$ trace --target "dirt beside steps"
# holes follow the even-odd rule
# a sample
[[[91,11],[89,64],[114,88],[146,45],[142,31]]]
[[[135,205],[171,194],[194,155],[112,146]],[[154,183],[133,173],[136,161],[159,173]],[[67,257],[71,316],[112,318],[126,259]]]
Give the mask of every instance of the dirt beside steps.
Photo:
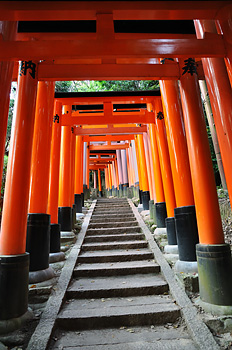
[[[155,262],[153,253],[150,249],[141,228],[132,211],[126,199],[100,199],[95,206],[73,273],[71,282],[66,292],[65,301],[58,315],[56,322],[56,330],[52,337],[52,341],[49,350],[75,350],[79,349],[94,350],[124,350],[129,349],[142,350],[161,349],[180,350],[184,349],[193,350],[197,349],[181,322],[180,308],[168,294],[169,286],[160,273],[160,266]]]

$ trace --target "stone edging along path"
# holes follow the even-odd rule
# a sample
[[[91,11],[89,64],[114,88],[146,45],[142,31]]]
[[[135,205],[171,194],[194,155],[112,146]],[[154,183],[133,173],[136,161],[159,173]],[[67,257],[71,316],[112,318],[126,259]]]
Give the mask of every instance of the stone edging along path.
[[[160,266],[161,272],[169,285],[170,292],[177,303],[181,308],[181,312],[186,323],[188,329],[195,343],[200,349],[204,350],[208,349],[213,350],[219,350],[220,348],[216,342],[212,334],[199,315],[196,308],[192,303],[183,289],[177,280],[173,271],[164,257],[158,246],[154,240],[154,238],[133,203],[129,198],[128,201],[139,224],[148,242],[150,248],[154,254],[155,259]]]

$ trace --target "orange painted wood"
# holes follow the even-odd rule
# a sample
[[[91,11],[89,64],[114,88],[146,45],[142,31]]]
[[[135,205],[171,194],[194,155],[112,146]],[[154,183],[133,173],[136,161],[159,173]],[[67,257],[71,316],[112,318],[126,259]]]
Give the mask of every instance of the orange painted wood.
[[[25,253],[26,243],[26,233],[30,183],[30,174],[32,149],[35,112],[37,85],[37,79],[35,79],[28,73],[18,77],[18,86],[17,99],[13,121],[13,125],[8,163],[8,167],[5,187],[4,206],[2,217],[0,240],[0,255],[15,255]]]
[[[162,176],[160,167],[160,163],[158,150],[157,141],[156,137],[155,124],[149,124],[149,133],[151,145],[152,160],[153,162],[154,176],[155,188],[156,202],[165,202],[165,199],[163,185]]]
[[[75,162],[75,194],[81,194],[83,190],[83,183],[81,183],[81,173],[83,173],[82,163],[83,151],[83,140],[82,136],[76,136],[76,143]]]
[[[218,139],[225,175],[230,201],[232,204],[232,179],[231,168],[232,146],[232,90],[224,59],[215,59],[202,59],[210,99],[213,113],[214,121]],[[216,27],[213,21],[195,21],[196,32],[198,37],[201,37],[205,31],[216,32]]]
[[[71,182],[70,199],[71,206],[74,204],[75,200],[74,201],[75,187],[75,161],[76,143],[76,136],[74,135],[73,128],[71,131],[71,169],[70,174]]]
[[[71,127],[69,126],[62,126],[61,131],[61,148],[60,165],[60,169],[59,192],[59,207],[71,207],[72,203],[70,203],[71,180],[70,176],[71,166]],[[72,106],[70,105],[65,105],[64,108],[64,112],[68,115],[71,111]]]
[[[14,63],[12,61],[6,62],[0,62],[0,187],[1,189],[3,165],[5,150],[5,144],[6,138],[8,117],[10,97],[11,83],[13,76]],[[17,22],[13,21],[9,22],[4,22],[0,23],[1,27],[0,34],[3,40],[14,40],[16,36],[17,30]],[[16,74],[18,76],[18,68]]]
[[[145,191],[149,191],[149,187],[147,171],[146,164],[144,147],[143,140],[143,135],[137,135],[138,148],[138,152],[140,165],[141,172],[142,190]]]
[[[178,83],[173,81],[160,81],[160,86],[164,111],[164,118],[167,134],[167,138],[170,158],[176,202],[177,207],[194,205],[194,201],[190,168],[186,137],[185,134],[181,102],[180,100]]]
[[[99,191],[102,191],[101,174],[101,170],[99,168],[98,171],[98,187]]]
[[[88,189],[89,187],[89,162],[90,146],[88,142],[87,142],[86,157],[86,183]]]
[[[143,190],[143,187],[141,171],[141,167],[139,155],[138,146],[138,135],[136,135],[135,138],[135,144],[136,158],[138,171],[139,183],[140,190]]]
[[[74,127],[74,131],[75,135],[100,135],[102,134],[104,136],[108,134],[113,135],[125,135],[123,134],[129,135],[133,134],[131,135],[142,133],[146,131],[146,126],[143,126],[139,127],[122,127],[116,128],[118,127],[98,128],[93,129],[89,128],[86,128]]]
[[[223,233],[217,194],[212,163],[205,122],[198,82],[195,74],[192,75],[188,73],[182,76],[181,81],[180,88],[183,110],[190,165],[193,188],[197,219],[200,243],[205,244],[219,244],[224,243],[224,237]],[[185,62],[181,61],[183,67]]]
[[[53,120],[54,98],[55,82],[38,82],[38,88],[36,105],[35,120],[32,154],[31,179],[30,195],[29,204],[29,213],[47,213],[49,185],[49,172],[51,151],[52,131]]]
[[[159,155],[160,165],[163,185],[164,191],[168,217],[174,217],[174,208],[176,207],[176,203],[174,190],[172,174],[168,147],[165,126],[163,118],[162,120],[156,118],[156,136]],[[155,105],[155,113],[163,112],[162,106],[161,99],[160,100],[156,100]]]
[[[113,135],[109,135],[105,136],[84,136],[83,139],[86,142],[106,141],[121,141],[132,140],[134,139],[134,135],[117,135],[119,136]]]
[[[61,125],[55,119],[53,122],[52,134],[51,153],[50,175],[49,180],[49,189],[48,204],[48,208],[47,213],[51,215],[51,224],[58,224],[58,209],[59,187],[59,181],[60,159],[61,133]],[[59,101],[55,101],[54,110],[53,115],[61,117],[62,112],[62,105]]]
[[[55,4],[51,1],[36,1],[32,2],[24,1],[0,1],[0,7],[1,19],[6,20],[12,20],[13,17],[16,20],[38,20],[42,21],[47,20],[96,20],[96,13],[114,13],[114,19],[134,20],[161,19],[207,19],[218,18],[221,13],[225,16],[221,9],[228,7],[228,1],[211,1],[210,7],[208,1],[177,1],[170,3],[170,1],[136,1],[135,3],[130,1],[115,1],[111,2],[99,1],[93,1],[89,2],[83,1],[60,1]]]
[[[104,170],[105,176],[105,186],[108,191],[109,188],[109,179],[108,168],[107,166]]]
[[[192,55],[194,57],[226,57],[226,51],[223,39],[221,35],[216,34],[208,36],[201,40],[193,39],[141,39],[135,40],[127,39],[109,40],[105,39],[93,40],[74,40],[26,41],[16,41],[0,42],[0,60],[46,60],[60,58],[87,58],[91,57],[114,58],[125,58],[129,57],[144,58],[165,57],[169,58],[182,57],[188,57]]]
[[[108,145],[99,146],[95,145],[90,145],[90,150],[112,150],[121,149],[125,149],[129,147],[129,145],[127,142],[126,144],[122,144]]]

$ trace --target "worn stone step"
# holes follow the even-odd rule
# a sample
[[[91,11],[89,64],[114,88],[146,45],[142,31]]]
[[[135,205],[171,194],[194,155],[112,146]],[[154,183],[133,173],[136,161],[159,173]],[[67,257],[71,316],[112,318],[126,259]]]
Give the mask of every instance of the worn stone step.
[[[125,222],[121,221],[122,222],[113,222],[97,223],[93,223],[91,222],[88,227],[88,229],[103,228],[114,228],[118,227],[133,226],[138,226],[138,225],[137,221],[127,221],[125,225]]]
[[[84,251],[88,251],[105,250],[109,250],[114,249],[112,250],[119,249],[140,249],[147,248],[148,244],[147,242],[143,240],[144,241],[137,241],[117,242],[102,242],[86,243],[82,245],[81,250]]]
[[[137,222],[135,217],[133,216],[128,216],[130,217],[124,216],[122,217],[98,217],[91,217],[90,224],[95,223],[113,223],[117,221],[118,222],[128,222],[128,221],[132,222]]]
[[[96,235],[110,234],[114,234],[121,233],[119,234],[130,233],[140,233],[141,231],[141,227],[139,226],[127,226],[123,227],[106,228],[92,229],[87,229],[86,235],[91,235],[98,234]]]
[[[140,327],[134,326],[133,328],[129,327],[122,327],[90,330],[70,331],[65,331],[62,329],[57,330],[56,341],[50,350],[88,350],[157,350],[195,350],[197,349],[186,330],[181,327],[175,328],[168,325],[157,325],[153,327],[147,326]]]
[[[143,260],[154,259],[153,253],[150,250],[146,249],[140,250],[128,249],[127,251],[123,250],[98,251],[92,252],[81,252],[77,260],[78,263],[96,263],[107,262],[128,261]]]
[[[144,234],[142,233],[125,233],[127,234],[103,235],[92,235],[94,236],[89,235],[85,237],[84,242],[84,243],[97,242],[102,242],[119,241],[138,240],[144,240],[145,238]]]
[[[144,297],[141,303],[137,297],[134,303],[133,297],[129,299],[131,302],[128,301],[122,305],[122,299],[111,299],[109,303],[98,300],[94,307],[91,307],[88,302],[81,304],[80,301],[73,300],[75,301],[68,302],[68,306],[63,308],[63,309],[58,316],[58,325],[65,329],[94,329],[104,327],[115,327],[123,325],[132,326],[145,325],[164,324],[168,322],[175,322],[180,315],[180,310],[178,306],[171,302],[167,302],[160,297],[156,298],[152,296],[147,304]]]
[[[67,298],[104,298],[119,297],[160,294],[164,293],[168,291],[168,285],[160,275],[148,274],[138,274],[134,275],[125,276],[103,277],[98,277],[94,279],[90,278],[78,278],[77,280],[73,280],[70,286],[67,291]]]
[[[152,261],[146,260],[144,261],[133,261],[121,262],[107,263],[85,264],[78,264],[75,268],[73,273],[74,277],[107,276],[129,275],[133,274],[160,273],[160,266],[156,263]]]

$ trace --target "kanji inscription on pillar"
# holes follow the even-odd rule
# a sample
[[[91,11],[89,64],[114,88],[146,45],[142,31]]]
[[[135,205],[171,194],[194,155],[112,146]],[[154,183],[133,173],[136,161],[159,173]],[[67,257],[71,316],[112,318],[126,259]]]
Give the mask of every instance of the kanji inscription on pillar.
[[[193,58],[189,58],[183,61],[185,62],[184,68],[183,66],[182,68],[183,72],[182,75],[187,74],[185,73],[190,73],[192,76],[194,73],[197,74],[196,62],[195,61]]]
[[[162,112],[160,110],[157,114],[157,119],[161,120],[164,119],[164,116]]]
[[[30,60],[31,61],[21,61],[20,70],[20,76],[24,75],[25,76],[26,76],[28,71],[29,71],[29,73],[34,80],[35,78],[36,68],[36,64],[34,63]]]
[[[53,118],[53,122],[55,123],[59,123],[59,119],[60,119],[58,114],[56,114]]]

